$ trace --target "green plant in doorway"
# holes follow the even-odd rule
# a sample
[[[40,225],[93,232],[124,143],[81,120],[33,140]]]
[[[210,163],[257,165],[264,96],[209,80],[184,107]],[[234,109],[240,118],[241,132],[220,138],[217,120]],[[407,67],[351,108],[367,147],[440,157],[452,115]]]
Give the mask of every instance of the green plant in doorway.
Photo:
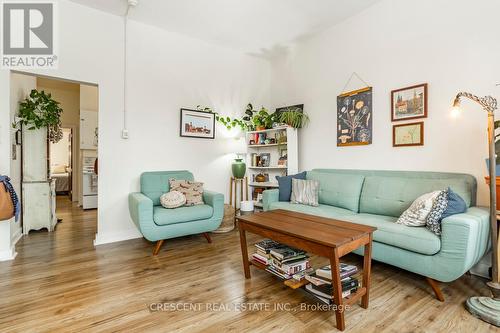
[[[52,98],[50,93],[47,93],[33,89],[30,93],[29,97],[19,103],[19,111],[17,117],[17,121],[13,123],[13,128],[18,128],[21,126],[27,126],[28,131],[47,127],[48,137],[49,141],[55,143],[61,140],[63,136],[62,130],[61,117],[63,110],[59,105],[60,103],[56,101]]]

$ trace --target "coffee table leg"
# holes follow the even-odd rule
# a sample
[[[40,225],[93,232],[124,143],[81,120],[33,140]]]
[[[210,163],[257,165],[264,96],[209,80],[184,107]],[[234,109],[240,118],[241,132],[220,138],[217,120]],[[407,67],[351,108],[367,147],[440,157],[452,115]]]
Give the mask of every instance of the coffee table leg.
[[[248,279],[252,276],[250,276],[250,271],[249,264],[247,246],[246,237],[246,233],[244,227],[240,221],[239,227],[240,239],[240,240],[243,263],[245,278]]]
[[[342,291],[340,275],[340,263],[337,249],[334,250],[330,259],[332,276],[332,280],[334,303],[337,308],[335,311],[336,320],[337,328],[342,331],[345,329],[344,311],[343,304]]]
[[[366,293],[362,298],[361,305],[364,309],[368,308],[369,302],[369,296],[371,277],[371,265],[372,243],[372,234],[370,234],[369,243],[364,246],[364,253],[363,276],[363,285],[366,289]]]

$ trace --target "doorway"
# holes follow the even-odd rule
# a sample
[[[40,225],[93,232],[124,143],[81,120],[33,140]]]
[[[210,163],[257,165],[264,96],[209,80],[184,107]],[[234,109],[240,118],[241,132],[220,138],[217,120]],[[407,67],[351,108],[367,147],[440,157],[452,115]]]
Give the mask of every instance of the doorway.
[[[62,109],[61,119],[62,139],[53,143],[48,140],[46,128],[42,131],[30,131],[26,129],[13,129],[12,138],[21,133],[21,140],[15,140],[13,147],[19,148],[19,153],[14,155],[10,165],[14,175],[19,174],[14,180],[16,190],[22,199],[22,231],[24,235],[35,233],[41,237],[49,231],[61,233],[60,229],[75,230],[81,227],[68,225],[84,217],[87,224],[85,228],[97,229],[97,174],[93,168],[98,155],[98,86],[79,82],[25,73],[11,72],[11,116],[14,120],[19,111],[19,103],[29,97],[32,90],[43,91],[59,104]],[[36,178],[29,176],[36,173]],[[61,218],[64,223],[60,224]]]
[[[54,143],[50,143],[49,166],[50,164],[50,178],[55,180],[55,191],[57,196],[66,196],[70,201],[72,197],[72,177],[73,163],[72,158],[73,136],[73,132],[72,128],[62,128],[63,135],[61,141]]]

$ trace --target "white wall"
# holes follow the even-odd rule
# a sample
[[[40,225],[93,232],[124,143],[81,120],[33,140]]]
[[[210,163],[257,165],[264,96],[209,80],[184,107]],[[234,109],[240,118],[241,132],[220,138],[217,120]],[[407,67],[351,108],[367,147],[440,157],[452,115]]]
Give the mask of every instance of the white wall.
[[[68,166],[70,161],[69,162],[69,158],[70,138],[69,137],[71,132],[70,129],[64,128],[63,131],[63,137],[59,142],[55,143],[51,143],[50,152],[50,163],[51,167],[55,166],[62,165]]]
[[[19,102],[25,99],[36,86],[36,81],[35,77],[13,73],[10,76],[10,116],[9,125],[15,121],[15,116],[18,112],[19,108]],[[9,150],[10,154],[10,170],[8,174],[11,179],[11,182],[20,200],[21,198],[21,167],[21,146],[16,144],[16,159],[14,160],[12,153],[12,149]],[[14,245],[22,235],[21,220],[22,222],[22,216],[21,214],[17,222],[12,218],[10,222],[10,238],[11,254],[15,255]],[[10,138],[9,136],[11,147],[15,142],[15,136],[16,130],[10,127]]]
[[[487,204],[487,189],[483,178],[487,173],[485,162],[487,155],[486,114],[473,103],[463,102],[464,113],[457,119],[450,118],[449,108],[457,91],[465,90],[481,95],[491,94],[500,98],[500,87],[494,87],[500,80],[500,44],[498,22],[500,2],[492,0],[471,1],[435,0],[385,0],[315,37],[287,50],[286,56],[274,60],[272,89],[273,105],[280,106],[303,103],[311,119],[310,126],[300,131],[300,168],[306,170],[313,168],[353,168],[444,171],[470,173],[477,177],[480,186],[479,202]],[[373,144],[368,146],[336,147],[336,99],[352,72],[356,72],[373,87]],[[425,82],[429,84],[429,115],[425,122],[425,146],[419,147],[393,148],[390,112],[390,90]],[[360,88],[363,84],[356,80],[349,88]]]
[[[128,192],[139,190],[138,181],[141,171],[187,169],[193,171],[197,179],[205,182],[208,189],[226,193],[229,185],[230,163],[224,132],[219,131],[215,140],[179,138],[179,108],[184,107],[194,107],[198,104],[210,105],[225,113],[232,114],[241,113],[247,102],[252,101],[257,105],[269,103],[270,70],[267,62],[230,50],[218,47],[131,21],[129,25],[130,33],[129,48],[130,52],[129,85],[129,123],[130,139],[124,140],[120,138],[123,104],[123,31],[122,18],[62,0],[59,3],[60,22],[59,37],[59,66],[58,70],[35,71],[39,74],[85,82],[99,84],[99,203],[97,244],[141,236],[129,218],[127,198]],[[6,70],[0,70],[0,103],[9,100],[8,91],[9,80]],[[9,156],[8,133],[0,132],[0,156]],[[6,107],[0,104],[0,124],[8,123],[8,102]],[[9,173],[8,165],[0,158],[0,172]]]

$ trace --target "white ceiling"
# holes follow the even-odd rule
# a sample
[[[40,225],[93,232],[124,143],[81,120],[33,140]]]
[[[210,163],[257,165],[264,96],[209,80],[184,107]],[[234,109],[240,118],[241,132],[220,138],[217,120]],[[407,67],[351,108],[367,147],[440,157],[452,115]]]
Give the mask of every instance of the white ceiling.
[[[304,38],[330,27],[368,7],[379,0],[139,0],[138,6],[130,10],[130,19],[153,25],[164,29],[229,47],[265,56],[274,50],[285,46],[298,39]],[[127,0],[70,0],[78,3],[117,15],[124,15],[127,7]]]

